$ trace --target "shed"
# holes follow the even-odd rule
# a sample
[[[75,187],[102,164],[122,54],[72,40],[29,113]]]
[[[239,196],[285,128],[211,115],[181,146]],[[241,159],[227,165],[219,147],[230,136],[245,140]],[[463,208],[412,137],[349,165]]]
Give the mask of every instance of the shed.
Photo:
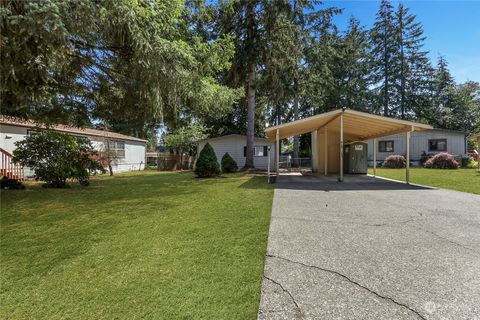
[[[285,138],[310,132],[312,135],[312,170],[318,172],[323,172],[325,175],[330,174],[339,174],[339,180],[343,182],[343,153],[344,145],[351,142],[374,140],[373,148],[376,149],[376,139],[383,137],[402,133],[406,135],[407,146],[406,153],[407,158],[410,159],[410,150],[409,146],[411,132],[422,131],[433,128],[428,125],[402,120],[346,109],[339,109],[333,111],[298,120],[280,125],[267,128],[265,132],[270,141],[276,141],[276,145],[279,146],[279,140]],[[409,182],[409,162],[407,160],[406,181]],[[278,174],[278,161],[276,161],[276,168]],[[376,155],[376,150],[372,153]]]
[[[231,134],[197,141],[197,155],[202,150],[206,143],[208,143],[213,147],[219,163],[224,154],[228,152],[232,158],[236,161],[239,168],[244,167],[246,158],[246,149],[247,135]],[[254,137],[254,164],[255,168],[260,169],[267,170],[269,156],[270,158],[270,162],[273,168],[275,157],[275,144],[267,139],[259,137]],[[270,146],[270,152],[267,151]]]

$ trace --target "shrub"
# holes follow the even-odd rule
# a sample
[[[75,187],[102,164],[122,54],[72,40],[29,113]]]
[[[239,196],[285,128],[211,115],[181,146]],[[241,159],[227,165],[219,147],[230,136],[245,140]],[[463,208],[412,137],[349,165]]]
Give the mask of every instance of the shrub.
[[[466,168],[470,167],[472,165],[470,164],[474,162],[474,159],[471,157],[467,155],[463,156],[462,155],[461,162],[461,167]]]
[[[238,166],[234,159],[230,156],[228,152],[226,153],[225,153],[221,160],[221,168],[222,172],[226,173],[230,173],[235,172],[238,170]]]
[[[406,160],[404,156],[400,155],[390,155],[385,159],[383,163],[383,167],[390,168],[404,168],[406,165]]]
[[[85,186],[89,184],[89,176],[99,171],[105,172],[102,166],[95,158],[96,152],[88,139],[81,137],[76,137],[62,133],[48,130],[42,130],[33,132],[23,140],[16,143],[16,148],[13,153],[13,161],[21,164],[34,170],[36,178],[47,183],[45,186],[58,188],[67,187],[66,183],[67,179],[77,179],[81,185]]]
[[[461,167],[466,168],[477,168],[478,164],[473,157],[472,157],[468,155],[464,155],[466,156],[462,156],[461,161]]]
[[[450,169],[456,169],[459,167],[459,163],[456,161],[452,155],[445,152],[437,154],[428,160],[426,161],[425,166],[427,168]]]
[[[208,142],[204,147],[200,153],[196,163],[194,173],[199,177],[212,177],[220,174],[220,168],[214,150]]]

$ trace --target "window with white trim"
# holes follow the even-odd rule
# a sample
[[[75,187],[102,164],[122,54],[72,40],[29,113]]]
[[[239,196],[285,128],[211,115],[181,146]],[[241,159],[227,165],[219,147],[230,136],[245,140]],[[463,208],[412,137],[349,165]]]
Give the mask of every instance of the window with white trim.
[[[268,146],[254,146],[253,151],[253,155],[256,157],[267,157],[268,153]],[[244,146],[244,157],[246,157],[246,146]]]
[[[447,139],[429,139],[428,142],[429,151],[435,152],[436,151],[447,151]]]
[[[383,141],[379,141],[378,144],[378,148],[379,152],[394,152],[394,141],[392,140],[387,140]]]
[[[125,157],[125,143],[124,141],[120,141],[113,140],[109,141],[109,152],[116,157],[120,159],[126,158]]]

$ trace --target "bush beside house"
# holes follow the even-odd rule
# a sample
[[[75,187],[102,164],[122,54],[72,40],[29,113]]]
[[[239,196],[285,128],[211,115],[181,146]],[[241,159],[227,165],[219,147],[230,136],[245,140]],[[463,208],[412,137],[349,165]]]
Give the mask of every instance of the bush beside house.
[[[34,131],[23,140],[16,143],[16,148],[13,153],[13,162],[21,164],[34,170],[35,176],[38,180],[45,181],[47,187],[62,188],[67,186],[66,180],[70,179],[76,179],[81,185],[85,186],[89,184],[89,176],[98,172],[105,172],[103,166],[95,159],[97,153],[88,139],[81,137],[77,137],[54,131],[46,130]]]
[[[221,161],[221,168],[222,172],[226,173],[230,173],[235,172],[238,170],[238,166],[234,159],[232,158],[228,152],[226,152],[222,158]]]
[[[442,153],[436,154],[436,155],[429,159],[425,162],[425,166],[426,168],[447,169],[458,169],[459,167],[459,163],[455,160],[454,156],[448,153],[444,152]]]
[[[401,155],[390,155],[385,159],[383,163],[383,167],[390,168],[402,168],[406,167],[406,158]]]
[[[216,176],[220,174],[220,167],[217,160],[214,150],[208,142],[201,151],[197,160],[195,167],[194,173],[199,177],[203,178],[212,177]]]

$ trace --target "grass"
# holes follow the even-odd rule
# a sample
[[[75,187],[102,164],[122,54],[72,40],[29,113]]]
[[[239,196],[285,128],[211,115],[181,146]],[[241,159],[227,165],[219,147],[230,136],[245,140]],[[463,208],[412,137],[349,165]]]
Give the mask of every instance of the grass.
[[[239,174],[230,175],[225,178],[203,180],[193,178],[192,173],[168,173],[144,171],[109,177],[105,176],[94,178],[90,186],[85,188],[74,185],[69,189],[46,189],[31,183],[26,191],[8,190],[1,193],[1,303],[0,318],[5,319],[237,319],[256,319],[258,308],[273,192],[273,187],[266,184],[264,177]]]
[[[435,187],[455,190],[477,194],[480,194],[480,173],[475,169],[458,169],[456,170],[442,169],[415,168],[411,168],[410,179],[412,183]],[[403,181],[405,181],[405,169],[377,168],[377,176]],[[369,168],[368,172],[373,175],[373,169]]]

